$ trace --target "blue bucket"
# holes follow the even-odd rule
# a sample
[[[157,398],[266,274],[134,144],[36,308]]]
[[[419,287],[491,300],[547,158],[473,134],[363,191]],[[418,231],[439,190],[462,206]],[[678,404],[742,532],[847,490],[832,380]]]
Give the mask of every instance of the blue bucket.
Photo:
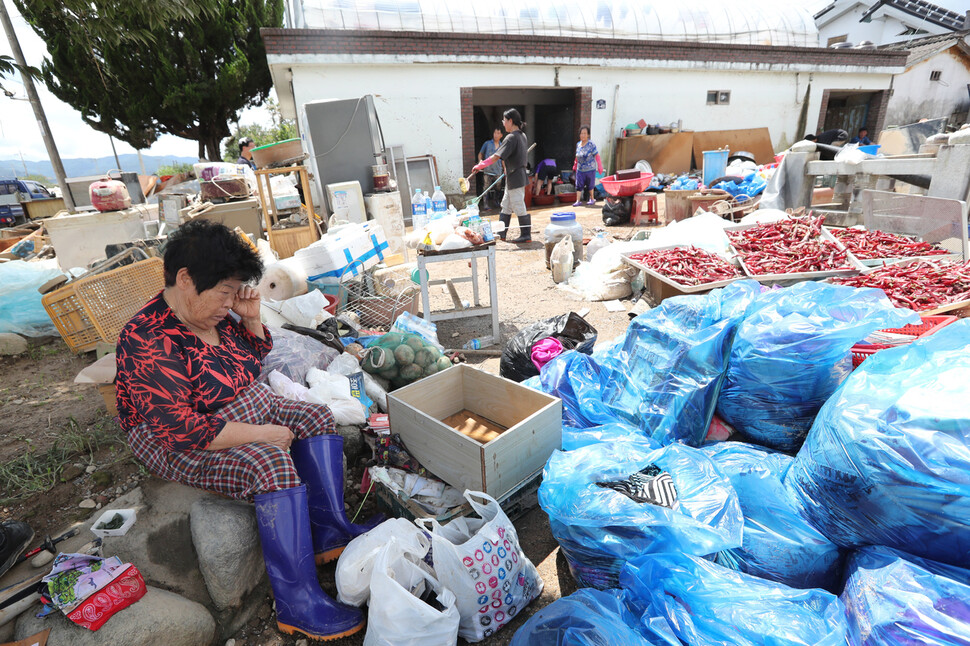
[[[881,145],[874,144],[872,145],[859,146],[859,150],[867,154],[872,155],[876,155]]]
[[[729,154],[729,150],[717,150],[713,151],[703,151],[703,167],[702,176],[704,185],[709,187],[713,181],[725,175],[726,171],[727,161]]]

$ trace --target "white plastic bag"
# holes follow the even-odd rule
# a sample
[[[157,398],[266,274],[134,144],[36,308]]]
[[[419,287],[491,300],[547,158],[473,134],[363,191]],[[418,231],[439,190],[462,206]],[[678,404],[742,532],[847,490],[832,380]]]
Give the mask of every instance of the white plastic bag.
[[[403,549],[409,549],[421,559],[428,552],[430,541],[422,530],[406,519],[396,518],[386,521],[353,539],[340,555],[335,572],[335,579],[338,592],[338,601],[346,604],[360,607],[366,603],[370,597],[370,589],[371,579],[377,555],[391,541],[395,539]]]
[[[492,635],[507,623],[540,594],[543,584],[534,566],[521,550],[515,528],[495,499],[483,493],[466,490],[463,495],[481,519],[461,517],[442,527],[434,518],[415,520],[417,525],[431,533],[435,573],[441,585],[455,593],[461,620],[458,634],[472,643]]]
[[[297,326],[314,329],[333,315],[324,309],[329,304],[325,295],[320,290],[313,290],[303,294],[283,301],[280,312],[282,316]]]
[[[453,646],[457,641],[459,618],[455,595],[443,586],[420,565],[420,551],[404,547],[394,538],[376,556],[370,584],[370,600],[364,646]],[[443,609],[439,610],[420,598],[435,597]]]
[[[309,388],[308,401],[328,405],[334,416],[337,425],[358,425],[366,423],[366,412],[361,402],[352,395],[350,380],[345,376],[311,368],[307,373],[306,377]]]
[[[556,244],[551,253],[550,260],[553,282],[560,283],[567,281],[572,273],[574,261],[574,247],[571,237],[565,237]]]

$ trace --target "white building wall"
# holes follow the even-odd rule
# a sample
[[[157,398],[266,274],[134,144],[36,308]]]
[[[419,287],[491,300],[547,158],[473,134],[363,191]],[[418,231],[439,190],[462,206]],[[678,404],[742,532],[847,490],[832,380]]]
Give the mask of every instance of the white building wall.
[[[605,154],[611,151],[611,139],[625,124],[643,119],[650,123],[668,124],[681,119],[686,130],[719,130],[768,127],[775,150],[782,150],[806,134],[796,130],[807,85],[812,84],[805,130],[815,130],[823,89],[856,90],[879,90],[889,88],[890,74],[838,72],[774,72],[644,69],[605,67],[556,67],[549,65],[451,65],[444,63],[430,64],[340,64],[290,65],[295,105],[321,99],[355,98],[373,93],[386,145],[403,145],[407,155],[433,154],[437,160],[440,184],[446,193],[456,193],[458,180],[471,170],[463,167],[460,88],[510,86],[548,88],[558,87],[592,87],[591,137]],[[707,90],[731,90],[730,105],[706,105]],[[615,129],[611,131],[614,93],[618,84]],[[606,109],[594,108],[599,99],[606,101]]]
[[[828,15],[824,16],[820,19],[819,36],[821,46],[826,47],[830,38],[847,34],[847,42],[857,45],[864,40],[868,40],[879,46],[947,32],[950,31],[932,23],[925,22],[914,16],[899,13],[887,8],[880,9],[870,22],[860,22],[861,16],[872,3],[857,3],[853,8],[827,23]],[[925,30],[927,34],[903,36],[898,35],[909,27],[913,27]]]
[[[893,84],[893,92],[887,108],[887,125],[901,125],[918,122],[922,117],[930,119],[950,116],[953,112],[965,112],[970,101],[967,87],[970,82],[970,70],[967,66],[967,59],[946,51],[915,65],[904,73],[895,77]],[[939,81],[930,81],[931,72],[937,70],[941,72]]]

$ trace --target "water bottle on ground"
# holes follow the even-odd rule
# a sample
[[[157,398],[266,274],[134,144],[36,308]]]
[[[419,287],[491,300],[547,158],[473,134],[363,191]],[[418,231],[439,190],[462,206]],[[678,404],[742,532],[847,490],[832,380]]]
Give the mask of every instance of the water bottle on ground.
[[[420,188],[416,189],[411,201],[412,205],[412,225],[414,229],[422,228],[427,224],[428,218],[425,197]]]
[[[473,339],[465,343],[462,347],[467,350],[475,350],[479,349],[484,346],[486,347],[494,344],[491,337],[482,337],[480,338]]]
[[[436,186],[432,198],[432,204],[433,218],[436,219],[442,217],[448,213],[448,204],[445,195],[441,190],[440,186]]]
[[[586,245],[586,261],[590,262],[596,253],[603,248],[610,245],[611,243],[607,237],[606,232],[598,232],[594,238]]]

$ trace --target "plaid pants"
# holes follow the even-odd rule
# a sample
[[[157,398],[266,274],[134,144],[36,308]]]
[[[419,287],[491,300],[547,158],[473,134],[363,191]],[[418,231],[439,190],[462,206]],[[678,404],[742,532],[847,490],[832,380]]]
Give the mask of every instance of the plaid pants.
[[[133,453],[154,476],[244,500],[251,500],[253,495],[295,487],[301,484],[289,451],[267,443],[256,442],[214,451],[205,450],[171,451],[155,440],[149,424],[143,423],[129,433],[128,440]],[[266,384],[254,383],[240,393],[234,401],[217,412],[227,421],[254,424],[275,424],[287,426],[298,439],[306,439],[315,435],[335,433],[336,425],[329,407],[311,403],[294,401],[275,395]]]

